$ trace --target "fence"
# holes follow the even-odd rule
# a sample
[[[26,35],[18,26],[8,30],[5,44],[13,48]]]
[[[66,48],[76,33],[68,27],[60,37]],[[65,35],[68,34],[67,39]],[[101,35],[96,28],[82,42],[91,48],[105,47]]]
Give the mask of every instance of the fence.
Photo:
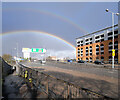
[[[35,85],[34,86],[38,89],[42,89],[42,91],[43,91],[47,94],[48,98],[68,98],[66,99],[75,98],[97,98],[112,99],[108,97],[95,92],[87,89],[86,88],[82,88],[71,83],[63,80],[44,73],[40,71],[23,66],[25,65],[19,64],[17,66],[19,70],[18,74],[23,77],[27,80],[32,84],[31,86]]]

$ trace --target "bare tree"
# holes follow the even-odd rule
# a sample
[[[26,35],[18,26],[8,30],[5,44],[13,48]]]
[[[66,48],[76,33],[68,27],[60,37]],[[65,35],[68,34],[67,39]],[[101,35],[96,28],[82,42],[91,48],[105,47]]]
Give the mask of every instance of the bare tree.
[[[9,54],[3,54],[2,58],[6,61],[10,63],[12,60],[12,56]]]

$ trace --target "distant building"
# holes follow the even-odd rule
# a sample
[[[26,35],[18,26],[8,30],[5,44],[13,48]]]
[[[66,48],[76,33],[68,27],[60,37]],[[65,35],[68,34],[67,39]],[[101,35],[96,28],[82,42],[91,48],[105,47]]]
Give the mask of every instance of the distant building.
[[[78,38],[76,38],[76,58],[77,62],[79,60],[85,60],[89,62],[95,62],[93,61],[98,60],[103,61],[107,63],[111,63],[112,61],[112,29],[111,27],[107,27],[107,28],[91,33],[84,36],[82,36]],[[114,37],[114,41],[115,55],[115,63],[120,63],[120,32],[118,35],[118,25],[115,25]]]
[[[50,56],[46,58],[46,60],[51,61],[56,61],[57,59],[57,57],[55,56]]]

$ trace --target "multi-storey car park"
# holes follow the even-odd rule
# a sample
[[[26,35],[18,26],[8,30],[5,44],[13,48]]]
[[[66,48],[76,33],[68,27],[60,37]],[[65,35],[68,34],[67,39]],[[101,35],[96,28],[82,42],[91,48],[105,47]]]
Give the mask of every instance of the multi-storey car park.
[[[105,28],[101,30],[85,35],[78,38],[76,38],[76,58],[77,62],[79,60],[84,60],[88,62],[94,62],[95,60],[99,60],[104,62],[105,63],[111,63],[112,61],[112,37],[113,39],[112,33],[113,35],[112,31],[112,27],[109,27]],[[115,54],[115,58],[114,56],[115,63],[119,63],[120,65],[120,33],[118,33],[118,24],[116,25],[114,25],[114,44]]]

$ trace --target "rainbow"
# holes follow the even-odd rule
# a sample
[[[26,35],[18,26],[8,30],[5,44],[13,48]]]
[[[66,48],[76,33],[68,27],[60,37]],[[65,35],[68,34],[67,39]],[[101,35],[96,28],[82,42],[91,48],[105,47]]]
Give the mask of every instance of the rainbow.
[[[0,36],[2,36],[12,34],[16,34],[24,32],[31,32],[40,34],[44,34],[55,38],[62,41],[73,48],[74,50],[75,48],[75,46],[67,41],[61,38],[50,33],[41,31],[31,30],[22,30],[20,31],[15,31],[7,32],[0,34]]]
[[[86,31],[77,24],[66,18],[62,16],[49,12],[42,10],[33,9],[29,8],[24,8],[26,9],[22,8],[18,8],[14,9],[12,8],[6,9],[8,8],[2,10],[4,11],[17,10],[27,11],[39,13],[44,14],[50,16],[55,17],[59,19],[72,25],[84,33],[87,33],[87,31]]]

